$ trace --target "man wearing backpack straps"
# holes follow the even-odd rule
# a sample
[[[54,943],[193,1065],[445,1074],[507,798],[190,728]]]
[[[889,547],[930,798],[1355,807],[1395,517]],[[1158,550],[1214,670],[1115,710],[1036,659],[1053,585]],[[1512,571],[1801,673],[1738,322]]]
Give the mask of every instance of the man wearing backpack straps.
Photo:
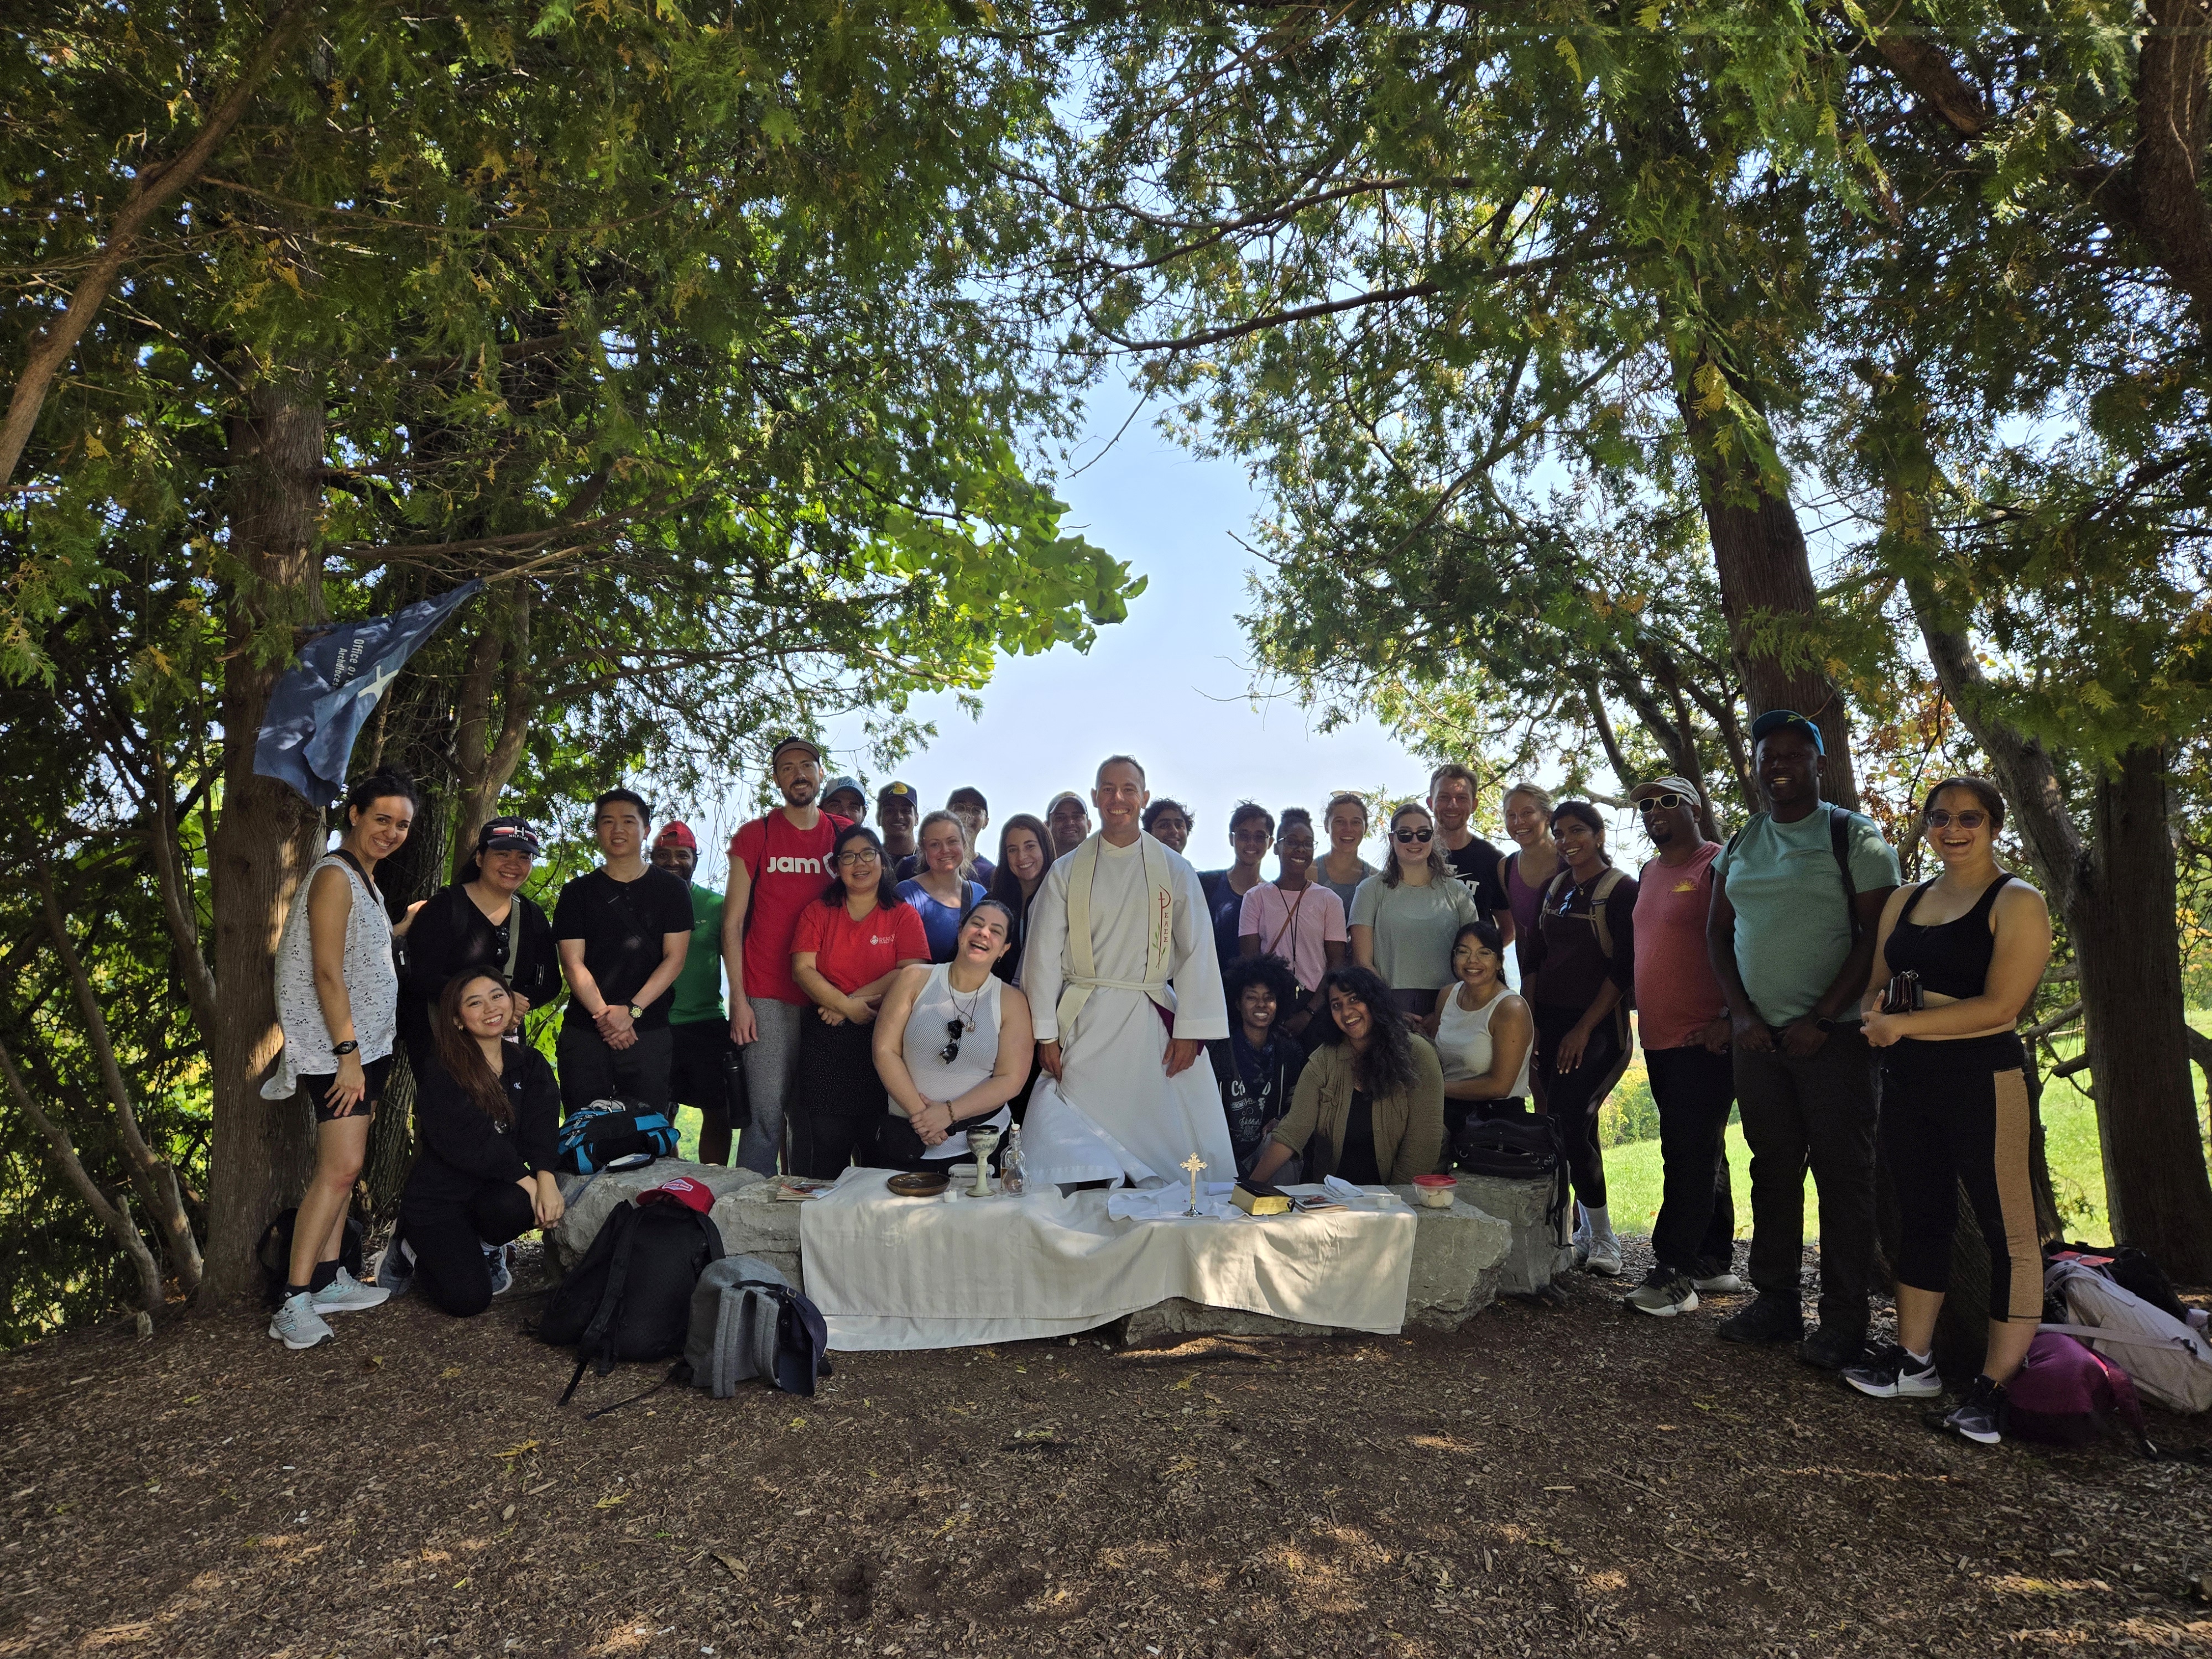
[[[1750,1152],[1753,1233],[1749,1264],[1757,1299],[1717,1328],[1723,1340],[1758,1345],[1798,1341],[1801,1358],[1827,1370],[1856,1364],[1864,1349],[1875,1242],[1875,1182],[1878,1070],[1857,1018],[1882,906],[1900,879],[1897,858],[1871,820],[1819,799],[1821,737],[1814,723],[1790,709],[1765,712],[1752,726],[1757,775],[1771,810],[1753,817],[1715,860],[1707,945],[1729,1009],[1736,1096]],[[1819,1189],[1821,1281],[1819,1330],[1805,1340],[1798,1294],[1803,1229],[1803,1179],[1808,1167]]]

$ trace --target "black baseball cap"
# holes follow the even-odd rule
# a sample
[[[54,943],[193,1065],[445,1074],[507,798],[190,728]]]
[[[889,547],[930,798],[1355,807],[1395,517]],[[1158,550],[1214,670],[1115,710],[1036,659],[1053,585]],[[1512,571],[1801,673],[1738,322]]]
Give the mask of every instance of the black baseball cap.
[[[536,859],[542,850],[541,840],[524,818],[508,816],[493,818],[480,827],[476,847],[479,854],[489,851],[521,850]]]
[[[811,740],[796,735],[784,737],[776,743],[771,753],[771,768],[787,750],[796,748],[803,750],[819,763],[823,758],[819,747]]]

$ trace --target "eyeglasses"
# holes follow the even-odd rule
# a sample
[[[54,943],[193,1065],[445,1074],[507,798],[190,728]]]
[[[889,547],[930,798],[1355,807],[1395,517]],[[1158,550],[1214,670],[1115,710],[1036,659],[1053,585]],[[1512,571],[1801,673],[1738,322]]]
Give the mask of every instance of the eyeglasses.
[[[1954,813],[1948,810],[1939,808],[1928,810],[1923,815],[1925,823],[1931,828],[1942,829],[1955,822],[1960,828],[1972,830],[1982,827],[1988,820],[1988,813],[1978,809],[1967,809]]]
[[[1425,844],[1431,841],[1434,833],[1431,829],[1401,830],[1394,832],[1394,837],[1398,842],[1407,844],[1420,843]]]
[[[880,862],[882,855],[873,848],[851,850],[836,856],[836,864],[841,867],[856,866],[865,864]]]
[[[1635,805],[1640,814],[1648,816],[1656,810],[1674,810],[1686,804],[1686,798],[1678,793],[1669,792],[1652,797],[1640,798]]]
[[[947,1022],[948,1042],[938,1051],[938,1056],[942,1062],[949,1065],[957,1060],[966,1027],[963,1020],[956,1018]]]

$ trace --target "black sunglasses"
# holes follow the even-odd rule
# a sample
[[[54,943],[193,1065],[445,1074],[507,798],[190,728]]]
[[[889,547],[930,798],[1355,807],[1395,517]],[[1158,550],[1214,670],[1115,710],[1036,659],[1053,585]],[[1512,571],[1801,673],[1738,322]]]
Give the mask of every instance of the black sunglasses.
[[[1432,838],[1433,831],[1429,829],[1400,830],[1394,832],[1395,840],[1402,843],[1428,843]]]
[[[1640,798],[1635,805],[1640,814],[1648,815],[1655,810],[1674,810],[1686,804],[1686,798],[1678,793],[1669,792],[1652,797]]]
[[[1988,819],[1988,815],[1981,810],[1969,809],[1954,812],[1946,809],[1936,808],[1927,811],[1923,815],[1925,823],[1932,828],[1942,829],[1955,822],[1960,827],[1968,830],[1979,829]]]
[[[939,1057],[942,1062],[950,1065],[957,1060],[960,1050],[962,1038],[965,1030],[965,1021],[957,1018],[947,1021],[948,1042],[939,1051]]]

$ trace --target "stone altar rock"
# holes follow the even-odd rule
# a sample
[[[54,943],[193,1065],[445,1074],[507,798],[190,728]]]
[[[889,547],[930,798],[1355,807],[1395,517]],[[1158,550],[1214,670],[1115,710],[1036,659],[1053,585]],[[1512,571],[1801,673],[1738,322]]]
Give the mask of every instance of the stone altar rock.
[[[1456,1207],[1469,1205],[1509,1224],[1511,1242],[1504,1260],[1495,1266],[1492,1295],[1534,1295],[1547,1290],[1556,1279],[1573,1269],[1572,1244],[1560,1241],[1569,1224],[1563,1218],[1559,1233],[1552,1232],[1545,1218],[1554,1190],[1551,1182],[1504,1180],[1462,1172],[1457,1175]]]
[[[1407,1285],[1407,1324],[1454,1330],[1504,1290],[1500,1276],[1521,1249],[1520,1229],[1459,1197],[1448,1211],[1420,1207],[1410,1186],[1392,1188],[1414,1209],[1417,1226]],[[1238,1310],[1215,1308],[1174,1298],[1127,1316],[1120,1340],[1133,1346],[1182,1335],[1356,1336],[1364,1334],[1315,1326]],[[1542,1208],[1539,1205],[1534,1224],[1542,1231]]]
[[[723,1216],[732,1208],[737,1194],[767,1184],[757,1173],[746,1169],[706,1165],[664,1158],[638,1169],[600,1172],[596,1177],[563,1174],[557,1180],[568,1206],[561,1223],[547,1237],[551,1259],[563,1273],[585,1254],[606,1218],[622,1203],[676,1176],[688,1176],[716,1195],[713,1218],[723,1232],[726,1249],[738,1250]],[[798,1248],[796,1217],[791,1221],[789,1249],[794,1255]],[[787,1203],[781,1207],[795,1211],[798,1205]]]

